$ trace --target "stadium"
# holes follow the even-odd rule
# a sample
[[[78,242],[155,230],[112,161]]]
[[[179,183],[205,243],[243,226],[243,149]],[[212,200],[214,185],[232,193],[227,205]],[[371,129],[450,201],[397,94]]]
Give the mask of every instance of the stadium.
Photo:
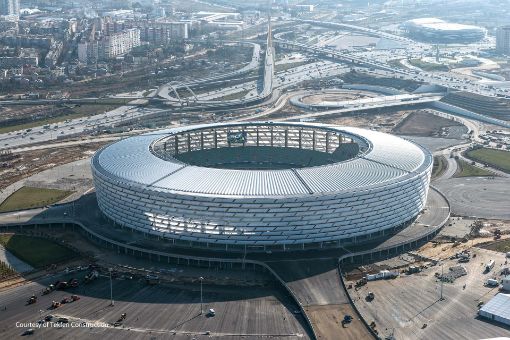
[[[428,193],[432,164],[432,155],[420,146],[395,136],[365,129],[310,123],[249,122],[208,124],[167,129],[127,138],[100,149],[92,159],[91,164],[99,208],[105,216],[115,224],[157,237],[178,247],[192,247],[231,252],[288,251],[338,247],[369,242],[395,233],[411,224],[424,208]]]
[[[435,43],[470,43],[482,40],[486,35],[486,30],[481,27],[470,25],[451,23],[435,18],[421,18],[409,20],[402,24],[401,28],[411,37],[418,40]]]

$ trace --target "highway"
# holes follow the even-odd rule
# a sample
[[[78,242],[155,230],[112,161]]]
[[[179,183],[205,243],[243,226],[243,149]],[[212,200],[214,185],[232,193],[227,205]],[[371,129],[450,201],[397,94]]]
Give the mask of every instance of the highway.
[[[241,44],[247,44],[253,47],[252,57],[250,62],[246,65],[240,69],[224,74],[213,76],[201,78],[198,80],[188,81],[177,86],[174,82],[170,82],[159,87],[157,91],[156,90],[156,95],[162,98],[167,100],[174,101],[177,97],[170,95],[170,92],[176,93],[174,92],[181,87],[188,86],[186,87],[192,88],[198,85],[202,85],[222,80],[238,77],[246,74],[254,70],[258,69],[260,61],[260,52],[261,48],[259,44],[255,43],[247,42],[235,42]]]
[[[343,62],[354,63],[379,70],[387,71],[392,77],[396,75],[405,79],[422,81],[443,86],[447,88],[462,90],[488,96],[506,95],[510,95],[507,88],[501,87],[496,87],[475,79],[471,79],[465,75],[452,72],[429,72],[406,69],[388,65],[388,61],[398,58],[408,58],[412,57],[417,58],[432,49],[432,45],[416,42],[407,38],[359,26],[337,23],[327,23],[310,20],[297,20],[296,23],[303,22],[320,26],[332,27],[363,32],[372,35],[406,43],[406,49],[394,50],[376,50],[361,52],[347,52],[334,49],[294,42],[279,38],[283,34],[279,32],[273,41],[285,48],[295,49],[335,59]],[[469,51],[470,47],[466,47],[466,51]]]
[[[162,112],[162,109],[132,106],[123,106],[107,112],[86,117],[69,120],[62,122],[39,126],[24,130],[0,134],[0,149],[8,149],[17,148],[26,145],[44,142],[77,136],[85,132],[90,134],[96,131],[113,127],[128,120],[133,120],[151,114]]]
[[[243,107],[260,103],[272,95],[274,88],[283,91],[305,80],[321,79],[325,73],[329,76],[339,75],[349,71],[350,67],[346,66],[344,62],[350,63],[355,62],[366,67],[354,67],[359,71],[365,72],[369,75],[394,77],[434,84],[484,95],[496,95],[500,90],[466,80],[450,73],[422,72],[400,69],[390,66],[386,63],[391,56],[390,51],[373,51],[358,53],[345,53],[333,50],[291,42],[278,38],[272,39],[268,33],[267,44],[272,47],[273,42],[290,48],[294,48],[324,57],[333,57],[336,61],[321,61],[303,65],[275,74],[274,48],[270,47],[266,48],[262,81],[262,86],[258,86],[255,80],[194,96],[187,106],[173,105],[179,103],[179,99],[170,95],[170,87],[177,88],[184,85],[177,83],[169,83],[160,88],[158,92],[166,99],[172,99],[170,109],[147,108],[136,104],[123,106],[109,112],[89,117],[70,120],[60,123],[36,127],[22,131],[0,134],[0,149],[18,148],[26,145],[48,141],[66,137],[78,136],[84,132],[89,133],[113,127],[127,120],[135,120],[151,114],[177,111],[185,111]],[[238,75],[257,68],[260,63],[260,44],[250,43],[253,47],[252,59],[249,64],[234,72]],[[395,105],[392,103],[364,106],[370,103],[322,103],[320,107],[328,108],[332,106],[353,105],[355,110]],[[224,79],[225,75],[219,75],[198,80],[185,84],[187,86],[219,79]],[[220,98],[242,92],[247,92],[243,99],[223,100]],[[363,31],[367,29],[342,24],[344,28]],[[26,101],[22,100],[15,103],[26,104],[32,102],[40,104],[38,100]],[[254,117],[263,117],[268,111],[256,113]],[[383,32],[371,32],[367,33],[383,36]],[[332,111],[325,114],[340,113],[344,111]],[[269,20],[268,32],[272,31]],[[272,101],[277,100],[277,96],[272,96]],[[313,117],[305,114],[302,118]],[[492,120],[493,125],[499,123]],[[387,38],[397,39],[388,35]],[[379,60],[373,60],[374,55]],[[85,100],[98,100],[93,98]],[[418,99],[412,101],[417,103]]]
[[[421,94],[412,94],[390,95],[381,96],[366,98],[352,100],[338,101],[334,101],[326,100],[308,104],[302,101],[306,95],[295,96],[291,98],[290,103],[298,107],[310,110],[331,109],[335,108],[344,109],[352,108],[353,110],[362,109],[371,109],[413,104],[427,103],[436,101],[441,99],[443,97],[435,93],[423,93]]]

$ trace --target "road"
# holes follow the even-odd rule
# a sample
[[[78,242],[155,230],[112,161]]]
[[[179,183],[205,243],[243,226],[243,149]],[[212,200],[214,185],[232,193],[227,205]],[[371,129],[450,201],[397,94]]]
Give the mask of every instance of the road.
[[[108,112],[86,117],[69,120],[62,122],[49,124],[42,126],[37,126],[29,129],[0,134],[0,149],[10,149],[37,143],[46,142],[80,135],[84,133],[92,133],[103,129],[112,128],[119,124],[129,120],[133,120],[141,118],[147,115],[165,111],[160,109],[134,106],[122,106]]]

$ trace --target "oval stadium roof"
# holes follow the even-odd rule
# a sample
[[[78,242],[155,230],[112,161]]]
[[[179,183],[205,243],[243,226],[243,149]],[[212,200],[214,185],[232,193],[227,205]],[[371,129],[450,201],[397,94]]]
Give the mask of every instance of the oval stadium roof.
[[[94,168],[105,176],[130,184],[149,188],[156,191],[198,195],[262,197],[277,197],[327,194],[333,192],[369,189],[375,187],[397,183],[413,177],[427,169],[432,164],[432,156],[427,150],[411,142],[395,136],[365,129],[309,123],[250,123],[220,123],[161,130],[121,140],[98,151],[92,161]],[[164,136],[202,128],[267,125],[280,126],[316,128],[326,128],[347,134],[357,136],[369,142],[370,148],[356,157],[342,162],[318,166],[295,169],[271,170],[244,170],[209,168],[186,164],[176,159],[164,160],[151,153],[150,144]]]

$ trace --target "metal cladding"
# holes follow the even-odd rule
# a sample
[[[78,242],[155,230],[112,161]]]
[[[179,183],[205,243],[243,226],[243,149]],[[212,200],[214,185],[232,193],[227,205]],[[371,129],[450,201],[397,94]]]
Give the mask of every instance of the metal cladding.
[[[475,42],[484,39],[486,35],[486,30],[481,27],[470,25],[451,23],[446,22],[440,19],[434,18],[420,18],[410,20],[403,23],[402,28],[408,32],[412,36],[419,39],[432,42],[455,43],[460,43]]]
[[[388,134],[357,128],[305,123],[274,123],[250,122],[201,125],[162,130],[122,140],[99,150],[94,156],[91,163],[99,206],[103,213],[117,224],[143,232],[170,239],[177,245],[181,245],[246,251],[302,249],[358,243],[408,225],[420,213],[426,202],[432,166],[432,155],[416,144]],[[252,169],[248,168],[234,169],[215,164],[208,165],[203,156],[196,161],[184,162],[179,157],[213,150],[217,162],[227,163],[232,152],[237,155],[259,149],[275,148],[278,164],[288,164],[279,168]],[[327,164],[311,165],[299,155],[307,152],[318,152],[328,160]],[[293,158],[286,161],[286,149]]]

